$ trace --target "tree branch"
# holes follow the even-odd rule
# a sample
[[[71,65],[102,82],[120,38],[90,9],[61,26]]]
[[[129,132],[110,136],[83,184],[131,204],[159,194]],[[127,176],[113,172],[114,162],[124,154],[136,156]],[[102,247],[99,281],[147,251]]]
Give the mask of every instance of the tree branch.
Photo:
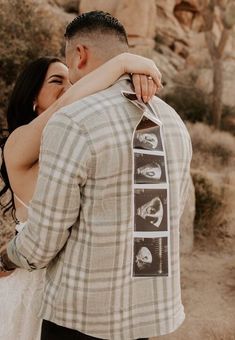
[[[219,57],[219,58],[221,57],[223,53],[227,42],[229,37],[229,30],[225,28],[224,28],[221,35],[219,43],[217,49]]]
[[[206,32],[205,33],[205,37],[207,44],[210,55],[212,59],[212,60],[216,58],[217,60],[219,57],[219,55],[217,46],[215,44],[213,35],[212,31],[208,31]]]

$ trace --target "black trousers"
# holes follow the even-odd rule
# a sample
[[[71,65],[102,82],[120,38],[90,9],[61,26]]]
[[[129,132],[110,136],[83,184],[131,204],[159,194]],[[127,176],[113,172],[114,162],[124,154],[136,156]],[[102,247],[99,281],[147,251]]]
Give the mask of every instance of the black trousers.
[[[57,325],[56,324],[46,320],[43,320],[42,326],[41,339],[42,340],[102,340],[97,338],[96,338],[82,333],[76,330],[71,329]],[[141,339],[136,339],[139,340],[148,340],[147,338],[143,338]]]

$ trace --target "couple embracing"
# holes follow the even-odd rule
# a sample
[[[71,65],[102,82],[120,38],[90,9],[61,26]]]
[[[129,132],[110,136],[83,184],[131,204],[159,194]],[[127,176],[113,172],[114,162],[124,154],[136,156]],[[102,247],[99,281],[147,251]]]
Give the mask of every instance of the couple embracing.
[[[1,319],[2,334],[9,334],[1,340],[29,340],[110,339],[115,340],[144,339],[169,333],[177,329],[185,318],[181,300],[179,264],[179,221],[187,192],[191,154],[190,138],[184,125],[175,111],[157,97],[151,98],[161,85],[159,72],[153,63],[144,58],[128,54],[128,45],[125,30],[119,21],[106,13],[96,11],[83,14],[72,21],[66,28],[66,67],[58,58],[42,58],[32,63],[23,73],[16,83],[8,109],[8,122],[10,134],[3,150],[2,178],[13,195],[11,203],[18,220],[16,236],[2,249],[0,259],[0,272],[11,275],[0,278],[0,295],[5,291],[12,289],[9,305],[1,303],[2,317],[12,313],[12,319],[4,326]],[[142,136],[151,137],[159,126],[161,132],[157,137],[165,147],[155,152],[143,146],[135,152],[140,154],[145,149],[144,155],[148,158],[164,159],[162,168],[169,196],[160,211],[168,216],[158,224],[150,223],[150,231],[138,235],[133,224],[133,136],[145,110],[149,111],[149,104],[156,117],[150,123],[153,128],[142,129]],[[163,249],[168,257],[167,272],[161,273],[154,268],[145,275],[133,276],[135,243],[142,241],[142,252],[138,251],[138,264],[155,263],[162,257],[145,249]],[[151,198],[145,208],[143,224],[154,215],[159,218],[159,210],[154,202],[162,199]],[[121,92],[133,93],[132,82],[135,88],[134,105]],[[165,183],[146,184],[161,191]],[[163,228],[156,237],[156,225]],[[14,296],[16,310],[13,314]],[[133,73],[132,80],[127,73]],[[167,221],[167,229],[162,225]],[[147,199],[145,194],[141,200]]]

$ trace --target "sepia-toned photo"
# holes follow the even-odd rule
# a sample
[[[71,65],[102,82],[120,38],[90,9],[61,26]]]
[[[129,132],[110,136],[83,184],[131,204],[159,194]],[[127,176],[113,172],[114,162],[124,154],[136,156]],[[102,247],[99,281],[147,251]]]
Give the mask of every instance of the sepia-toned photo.
[[[166,182],[166,176],[165,167],[164,156],[158,155],[151,155],[143,153],[135,153],[134,155],[135,169],[134,178],[134,182],[137,184],[153,184],[162,183]]]
[[[168,252],[167,237],[163,237],[159,238],[134,238],[134,245],[133,268],[133,276],[143,277],[152,276],[168,276]]]
[[[163,151],[162,143],[160,133],[160,127],[153,122],[149,119],[147,117],[143,116],[141,122],[139,123],[135,132],[133,143],[133,147],[136,148],[149,150],[156,151]]]
[[[168,0],[108,0],[0,0],[0,284],[0,340],[64,340],[80,338],[127,340],[173,339],[206,340],[235,340],[235,231],[234,227],[235,211],[235,0]]]
[[[167,214],[167,189],[135,189],[135,231],[168,231]]]

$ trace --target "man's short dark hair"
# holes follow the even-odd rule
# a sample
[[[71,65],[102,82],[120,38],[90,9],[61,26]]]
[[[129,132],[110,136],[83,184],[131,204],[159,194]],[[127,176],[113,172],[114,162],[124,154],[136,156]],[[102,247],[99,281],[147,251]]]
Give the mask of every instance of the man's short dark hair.
[[[120,23],[118,19],[115,18],[108,13],[101,11],[93,11],[84,13],[75,18],[72,22],[68,24],[65,33],[65,38],[69,39],[73,38],[77,33],[81,33],[86,34],[98,32],[102,34],[112,34],[116,35],[120,42],[126,43],[128,45],[127,35],[124,26]]]

